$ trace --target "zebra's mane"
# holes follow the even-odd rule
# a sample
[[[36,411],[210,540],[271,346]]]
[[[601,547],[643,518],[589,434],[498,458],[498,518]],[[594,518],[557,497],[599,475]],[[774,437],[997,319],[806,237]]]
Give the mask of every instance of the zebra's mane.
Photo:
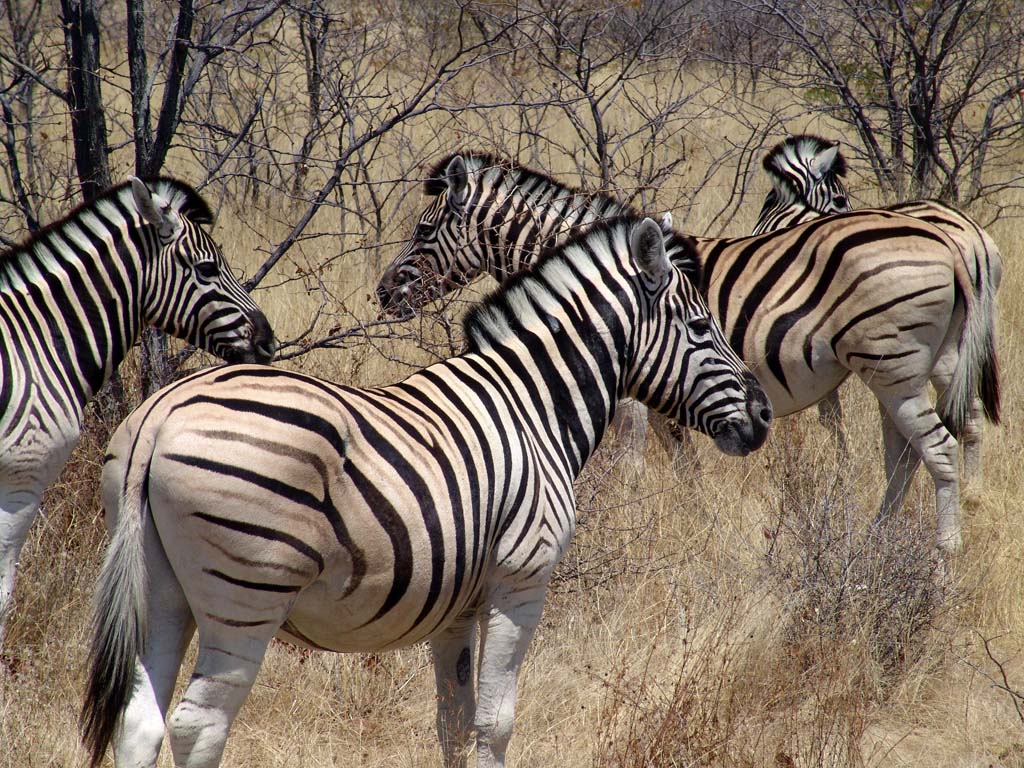
[[[773,186],[786,186],[797,197],[802,191],[795,188],[792,180],[785,172],[787,165],[787,157],[798,157],[802,161],[834,146],[834,143],[814,134],[797,134],[786,138],[766,154],[763,161],[763,167],[773,180]],[[841,177],[845,177],[847,170],[846,158],[839,151],[836,155],[829,172]]]
[[[152,192],[164,199],[174,210],[198,224],[208,224],[213,222],[212,211],[204,199],[189,185],[173,178],[162,176],[158,177],[143,179]],[[130,182],[125,181],[80,204],[65,216],[48,224],[35,232],[19,244],[0,252],[0,264],[6,263],[33,249],[34,245],[51,233],[80,218],[85,214],[94,210],[97,206],[115,201],[130,187]]]
[[[518,183],[539,178],[548,184],[564,189],[571,194],[587,194],[612,200],[612,196],[599,192],[585,193],[562,182],[545,173],[526,166],[520,165],[508,158],[488,153],[469,150],[450,153],[436,162],[430,170],[424,185],[424,193],[429,196],[437,196],[447,189],[446,170],[449,163],[456,157],[462,157],[471,173],[482,171],[492,168],[499,168],[506,173],[516,173]],[[623,214],[635,212],[631,207],[618,201],[614,201],[623,209]]]
[[[644,214],[631,205],[627,204],[604,192],[586,192],[568,185],[543,172],[517,164],[509,159],[483,152],[461,151],[446,155],[433,166],[425,183],[425,195],[437,196],[447,189],[446,168],[454,157],[463,157],[470,173],[498,167],[506,173],[515,173],[515,186],[539,186],[528,183],[535,180],[541,180],[564,191],[566,196],[578,194],[601,200],[618,208],[618,217],[642,218]],[[691,236],[673,230],[666,234],[666,247],[675,265],[695,284],[699,284],[702,271],[694,240]],[[591,226],[581,231],[591,231],[595,225]]]
[[[542,314],[543,296],[561,295],[563,286],[579,282],[578,274],[587,270],[579,268],[583,258],[606,262],[613,257],[606,255],[607,248],[599,243],[597,248],[575,246],[593,239],[600,243],[609,243],[615,231],[624,228],[628,230],[641,221],[641,216],[633,212],[595,224],[585,231],[577,234],[561,245],[545,249],[531,266],[511,276],[496,290],[468,311],[463,322],[468,351],[477,352],[498,340],[515,334],[529,316]],[[571,256],[567,254],[568,249],[573,251]]]

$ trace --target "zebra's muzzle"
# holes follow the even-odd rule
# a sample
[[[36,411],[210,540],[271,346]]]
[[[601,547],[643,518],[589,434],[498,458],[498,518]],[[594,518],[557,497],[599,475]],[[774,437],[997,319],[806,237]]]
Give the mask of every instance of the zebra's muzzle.
[[[745,413],[736,415],[722,422],[712,437],[719,450],[728,455],[745,456],[761,447],[765,442],[773,416],[772,407],[763,389],[751,374],[744,378],[746,386],[746,404]]]
[[[247,363],[266,364],[271,361],[277,348],[277,343],[269,322],[261,312],[252,312],[247,315],[251,330],[249,337],[228,345],[216,351],[227,363]]]

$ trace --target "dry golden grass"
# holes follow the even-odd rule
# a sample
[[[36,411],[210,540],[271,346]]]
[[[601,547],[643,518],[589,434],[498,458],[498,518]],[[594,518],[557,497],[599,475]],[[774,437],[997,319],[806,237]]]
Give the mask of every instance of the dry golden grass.
[[[651,441],[641,474],[623,467],[614,439],[606,442],[579,482],[580,530],[555,579],[543,621],[524,667],[510,764],[613,767],[668,766],[1024,766],[1024,724],[1019,709],[1024,688],[1024,430],[1024,360],[1018,352],[1024,313],[1020,223],[1006,220],[991,227],[1007,265],[1000,300],[1000,351],[1003,369],[1005,426],[985,430],[985,486],[965,494],[965,551],[938,580],[930,551],[933,504],[929,479],[919,475],[903,518],[874,540],[867,528],[881,495],[882,476],[876,405],[858,381],[842,388],[852,455],[839,466],[827,435],[811,412],[778,421],[766,448],[746,459],[724,459],[699,437],[696,462],[676,473],[661,446]],[[72,766],[84,763],[76,726],[85,663],[90,596],[104,541],[95,488],[109,425],[94,418],[27,544],[5,654],[8,670],[0,682],[0,766]],[[228,742],[224,766],[439,766],[434,728],[433,680],[424,647],[373,656],[311,654],[275,643]],[[394,380],[428,357],[400,340],[311,354],[288,365],[337,380],[366,384]],[[257,297],[283,338],[291,338],[307,325],[320,297],[306,281],[281,282],[342,247],[319,238],[290,255]],[[363,262],[340,261],[319,276],[337,302],[323,326],[372,318],[376,310],[367,297],[390,251],[387,247]],[[259,251],[286,231],[289,210],[224,214],[215,231],[243,272],[260,262]],[[728,193],[724,182],[710,191],[698,211],[716,211]],[[713,221],[693,219],[676,225],[690,232],[713,231]],[[731,234],[751,226],[755,204]],[[401,220],[388,239],[399,241],[409,222]],[[721,118],[707,127],[707,136],[728,129]],[[166,749],[160,765],[172,765]]]

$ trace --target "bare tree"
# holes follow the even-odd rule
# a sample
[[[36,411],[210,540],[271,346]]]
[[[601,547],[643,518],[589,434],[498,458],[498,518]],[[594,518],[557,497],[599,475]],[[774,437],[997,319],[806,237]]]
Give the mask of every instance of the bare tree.
[[[730,0],[724,12],[755,13],[770,21],[780,46],[794,54],[767,62],[766,72],[778,85],[798,91],[804,105],[849,125],[859,138],[862,150],[887,198],[934,195],[965,204],[982,197],[992,198],[1008,185],[1020,185],[1024,175],[1006,161],[1006,150],[1024,141],[1024,106],[1019,95],[1024,87],[1024,17],[1010,4],[955,0],[914,3],[907,0]]]

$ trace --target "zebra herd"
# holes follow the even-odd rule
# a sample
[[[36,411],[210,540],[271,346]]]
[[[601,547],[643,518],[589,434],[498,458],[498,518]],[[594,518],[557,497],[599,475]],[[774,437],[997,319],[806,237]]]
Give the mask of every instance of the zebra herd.
[[[856,374],[877,398],[882,416],[887,485],[879,517],[899,509],[918,464],[923,461],[935,482],[938,547],[952,552],[961,548],[957,436],[972,420],[979,395],[989,416],[998,419],[998,396],[991,301],[984,303],[975,291],[957,243],[932,222],[884,210],[812,216],[809,222],[746,238],[702,238],[670,231],[665,234],[669,258],[697,285],[729,341],[765,387],[776,416],[790,415],[831,396],[850,373]],[[611,197],[574,190],[544,175],[485,154],[459,153],[439,162],[424,187],[429,200],[409,243],[383,274],[377,289],[382,306],[401,317],[485,271],[501,281],[525,268],[541,249],[555,245],[604,216],[629,210]],[[768,221],[778,193],[773,188],[761,217]],[[933,380],[940,394],[937,412],[926,389]]]
[[[958,211],[930,202],[880,210],[850,212],[838,145],[807,136],[790,138],[765,157],[773,184],[752,237],[698,238],[655,223],[611,197],[577,190],[502,158],[458,152],[437,163],[424,187],[429,200],[407,245],[382,275],[376,291],[383,310],[401,319],[486,271],[502,286],[465,319],[466,351],[390,386],[355,389],[267,365],[276,345],[267,320],[236,281],[206,231],[210,213],[196,193],[179,182],[130,180],[0,257],[0,440],[0,620],[13,588],[14,565],[44,488],[56,478],[77,438],[85,407],[148,322],[232,362],[194,374],[152,395],[121,424],[108,446],[100,486],[111,541],[99,578],[82,732],[94,766],[111,746],[118,766],[154,766],[166,730],[177,766],[218,766],[231,727],[274,636],[317,650],[376,651],[429,641],[435,672],[438,733],[446,766],[464,766],[473,738],[479,766],[502,766],[512,729],[518,673],[541,613],[549,578],[573,536],[576,519],[573,483],[626,397],[712,438],[722,453],[743,456],[763,445],[772,419],[819,403],[839,431],[836,388],[853,372],[880,402],[887,480],[880,518],[898,509],[918,464],[924,462],[935,483],[938,548],[960,550],[958,438],[977,451],[981,413],[998,421],[999,395],[994,333],[995,293],[1002,273],[998,250],[981,228]],[[197,666],[180,701],[168,712],[186,648],[198,630]],[[926,387],[930,380],[939,394],[933,408]]]

